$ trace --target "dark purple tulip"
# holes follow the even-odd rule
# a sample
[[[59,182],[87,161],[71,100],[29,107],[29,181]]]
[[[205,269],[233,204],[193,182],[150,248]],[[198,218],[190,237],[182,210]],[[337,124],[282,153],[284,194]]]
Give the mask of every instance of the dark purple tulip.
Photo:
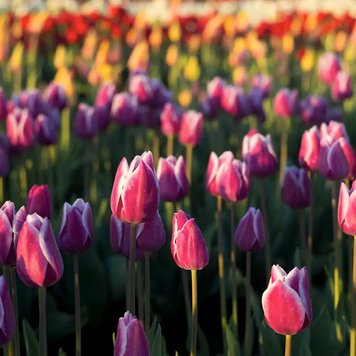
[[[31,214],[36,213],[42,217],[46,217],[51,218],[51,198],[49,189],[48,185],[33,185],[29,191],[27,201],[26,208],[27,214]]]
[[[5,120],[7,115],[7,100],[2,88],[0,86],[0,120]]]
[[[153,94],[153,90],[150,79],[146,74],[137,74],[130,77],[129,86],[129,91],[131,94],[136,96],[140,104],[147,104],[152,100]]]
[[[33,119],[27,109],[14,109],[12,113],[7,116],[6,125],[6,130],[9,141],[12,149],[16,151],[22,150],[30,147],[34,145],[36,139]]]
[[[44,92],[44,98],[48,103],[50,107],[55,108],[60,111],[61,111],[68,105],[68,101],[67,96],[62,86],[54,82],[51,82],[46,88]]]
[[[54,236],[51,225],[47,217],[43,218],[36,214],[28,215],[18,237],[16,249],[16,268],[19,278],[27,285],[31,287],[47,287],[56,283],[63,276],[63,261]]]
[[[213,100],[208,95],[200,104],[200,109],[202,112],[205,120],[212,121],[217,119],[218,117],[218,113],[219,107],[215,105]]]
[[[7,266],[14,266],[16,262],[15,248],[13,228],[14,223],[15,219],[15,208],[14,203],[10,201],[6,201],[0,209],[0,264]]]
[[[339,71],[336,76],[331,86],[331,94],[334,101],[342,101],[353,96],[353,92],[350,74],[344,71]]]
[[[269,95],[272,84],[272,80],[271,77],[262,75],[256,75],[252,78],[252,82],[251,84],[252,88],[257,88],[261,90],[262,90],[262,92],[263,98],[267,98]]]
[[[152,96],[149,104],[154,107],[156,108],[160,108],[162,109],[166,103],[168,103],[172,102],[173,95],[172,92],[167,89],[163,84],[160,79],[156,78],[154,78],[150,80],[150,84],[152,89]]]
[[[9,164],[9,155],[7,150],[0,146],[0,176],[3,177],[7,176],[9,172],[10,167]]]
[[[166,236],[164,228],[159,212],[157,211],[153,218],[142,223],[137,226],[136,239],[136,243],[138,248],[145,251],[149,252],[153,252],[157,251],[165,245],[166,241]]]
[[[273,108],[275,113],[282,118],[289,118],[295,114],[297,109],[298,90],[291,90],[287,88],[281,88],[277,93],[274,98],[273,103]]]
[[[326,121],[328,106],[327,102],[325,98],[321,96],[310,96],[300,102],[300,112],[302,120],[306,124],[320,124]]]
[[[180,129],[179,134],[179,142],[184,145],[190,144],[194,146],[200,142],[203,130],[203,117],[202,113],[192,110],[183,113],[181,121]]]
[[[168,156],[166,159],[160,157],[157,170],[157,175],[160,191],[160,198],[161,200],[174,202],[182,200],[188,193],[189,189],[189,182],[185,170],[185,164],[184,159],[181,155],[177,160],[175,156]]]
[[[118,219],[113,215],[111,215],[110,224],[110,240],[113,251],[118,254],[125,256],[128,259],[130,255],[130,224],[124,223]],[[136,260],[144,260],[144,251],[140,249],[137,245],[137,240],[136,243]]]
[[[335,78],[337,74],[341,69],[341,65],[339,57],[334,53],[330,52],[327,52],[322,55],[319,60],[318,67],[318,73],[319,77],[325,84],[330,85],[331,85]]]
[[[138,106],[137,97],[133,96],[126,92],[122,92],[115,95],[112,103],[110,116],[112,121],[122,126],[135,126],[140,124],[140,119],[138,115]]]
[[[172,104],[173,103],[166,103],[164,106],[160,116],[160,123],[161,131],[164,135],[168,136],[172,135],[173,136],[177,135],[179,132],[182,114],[182,110],[180,106]]]
[[[235,231],[234,236],[236,245],[242,250],[248,252],[254,252],[260,250],[264,246],[265,242],[265,235],[263,221],[263,217],[260,210],[250,207],[243,217],[241,219]]]
[[[99,124],[97,115],[94,115],[94,108],[84,103],[79,103],[78,110],[75,119],[75,132],[78,137],[84,139],[91,139],[95,137],[99,132]]]
[[[54,121],[52,117],[43,114],[39,114],[36,118],[35,123],[35,131],[37,135],[38,140],[41,144],[46,145],[56,144],[58,140],[58,126],[56,122]]]
[[[214,77],[212,80],[207,83],[207,94],[213,108],[217,110],[220,106],[221,97],[225,86],[225,82],[222,78],[218,77]]]
[[[262,89],[258,88],[252,88],[249,93],[248,96],[250,104],[251,114],[252,114],[256,115],[259,119],[260,118],[266,115],[265,114],[263,106],[263,100],[264,98]]]
[[[58,243],[61,250],[70,253],[79,253],[88,249],[91,245],[93,234],[93,219],[90,204],[81,199],[77,199],[72,205],[64,202],[61,227],[59,234]]]
[[[14,336],[16,331],[15,322],[15,318],[13,306],[8,285],[4,276],[2,275],[0,278],[0,315],[2,316],[0,320],[0,345],[3,345],[11,341]]]
[[[281,191],[281,195],[283,202],[291,208],[300,209],[308,207],[310,203],[310,179],[305,169],[296,167],[285,167],[283,181]]]
[[[123,315],[125,316],[120,318],[118,324],[116,337],[114,351],[114,356],[149,356],[150,354],[147,338],[141,322],[128,311]]]

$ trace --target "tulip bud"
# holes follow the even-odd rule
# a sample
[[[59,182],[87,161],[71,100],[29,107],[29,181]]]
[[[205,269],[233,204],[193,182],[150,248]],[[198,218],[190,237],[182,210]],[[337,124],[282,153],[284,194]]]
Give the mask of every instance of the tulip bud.
[[[209,193],[214,196],[220,196],[220,188],[217,183],[217,174],[219,170],[220,167],[226,162],[232,162],[234,159],[233,153],[230,151],[226,151],[219,157],[213,152],[210,153],[209,160],[206,175],[206,187]]]
[[[61,250],[70,253],[79,253],[85,251],[90,247],[93,236],[93,219],[90,204],[81,199],[77,199],[72,205],[65,203],[63,207],[62,221],[60,230],[58,243]]]
[[[355,220],[356,214],[356,181],[353,181],[350,191],[344,182],[342,182],[340,188],[338,206],[338,222],[340,227],[343,232],[349,235],[354,236],[356,235],[356,218]]]
[[[112,212],[116,217],[124,222],[137,224],[153,217],[158,207],[159,201],[159,187],[153,164],[153,158],[151,152],[146,152],[140,156],[135,156],[129,167],[126,158],[122,159],[118,167],[115,178],[112,190],[110,203]]]
[[[267,98],[269,96],[270,88],[271,90],[272,81],[271,77],[266,76],[262,75],[255,75],[252,79],[252,88],[258,88],[262,90],[262,92],[263,98]]]
[[[180,106],[176,106],[171,103],[166,103],[164,106],[160,116],[160,120],[161,130],[164,135],[168,136],[172,135],[174,136],[178,134],[179,132],[182,114],[182,110]]]
[[[305,208],[309,206],[310,200],[310,180],[306,170],[302,168],[300,169],[296,167],[285,167],[283,181],[281,191],[281,195],[283,202],[287,205],[292,208],[298,209]]]
[[[79,103],[78,110],[76,114],[75,121],[75,132],[78,137],[82,139],[91,139],[96,136],[99,132],[99,127],[98,114],[95,115],[95,109],[84,103]]]
[[[297,105],[298,91],[296,90],[291,90],[287,88],[281,88],[277,93],[274,99],[273,104],[274,112],[279,116],[282,118],[289,118],[295,114],[296,113]]]
[[[207,93],[213,107],[217,109],[220,107],[221,96],[222,96],[225,85],[225,81],[222,78],[218,77],[214,77],[212,80],[207,83]]]
[[[51,200],[50,193],[48,185],[33,185],[29,191],[27,201],[26,208],[27,214],[31,214],[36,213],[42,217],[46,217],[51,218]]]
[[[202,112],[205,120],[211,121],[217,119],[219,107],[215,105],[211,98],[210,97],[206,97],[201,103],[200,105],[200,109]]]
[[[179,212],[174,214],[172,221],[172,228],[171,251],[174,261],[180,268],[188,270],[201,270],[209,263],[209,257],[208,250],[201,231],[197,225],[194,219],[180,210]]]
[[[35,213],[31,215],[28,215],[19,234],[16,249],[16,256],[17,260],[16,267],[17,273],[20,279],[27,285],[31,287],[47,287],[56,283],[63,276],[63,261],[58,248],[52,229],[51,225],[47,217],[43,218]]]
[[[2,88],[0,86],[0,120],[5,120],[7,116],[7,100]]]
[[[37,136],[39,142],[45,145],[49,145],[57,143],[58,139],[58,126],[56,122],[50,117],[46,115],[42,114],[41,114],[39,115],[38,115],[35,121],[35,129]]]
[[[271,276],[268,287],[262,296],[262,305],[266,322],[276,333],[284,335],[294,335],[308,326],[312,319],[312,308],[309,287],[308,274],[305,266],[300,270],[296,267],[287,274],[279,265],[273,265],[271,271]]]
[[[194,146],[200,142],[202,134],[203,128],[203,114],[192,110],[189,111],[185,112],[182,116],[179,134],[179,142],[184,145],[190,144]]]
[[[328,85],[332,84],[337,74],[341,69],[341,64],[339,59],[337,55],[331,52],[327,52],[320,57],[318,65],[318,75],[321,81]]]
[[[137,247],[141,250],[147,251],[148,252],[152,252],[157,251],[165,245],[166,241],[166,236],[164,228],[159,212],[157,211],[153,218],[142,223],[138,225],[136,235],[136,241]]]
[[[133,356],[131,355],[149,356],[150,354],[147,338],[142,325],[141,322],[128,311],[123,315],[125,316],[120,318],[118,324],[116,337],[114,351],[114,356]]]
[[[68,99],[66,94],[65,91],[62,86],[54,82],[51,82],[46,88],[44,92],[44,98],[52,108],[55,108],[61,111],[68,105]]]
[[[302,121],[306,124],[321,124],[322,122],[326,121],[326,117],[328,108],[327,102],[325,98],[321,96],[310,96],[300,102],[300,109]]]
[[[189,182],[185,170],[185,164],[183,156],[179,156],[178,160],[173,156],[168,156],[166,159],[162,158],[159,159],[157,174],[158,182],[160,190],[160,198],[165,201],[169,201],[173,202],[182,200],[188,194],[189,188]]]
[[[318,168],[319,155],[320,145],[320,134],[319,130],[317,126],[314,126],[308,130],[304,131],[303,136],[302,134],[301,144],[298,157],[299,163],[302,168],[309,170],[317,170]]]
[[[216,181],[222,198],[227,201],[234,202],[245,199],[248,193],[250,184],[249,177],[249,172],[246,163],[235,159],[231,161],[226,161],[222,164],[218,170],[216,177]]]
[[[332,81],[331,91],[331,95],[334,101],[342,101],[353,96],[353,92],[350,74],[344,71],[339,71],[336,76],[333,82]]]
[[[0,264],[7,266],[14,266],[16,262],[15,248],[14,239],[13,228],[15,217],[15,208],[14,203],[10,201],[6,201],[0,209]]]
[[[125,256],[128,259],[130,255],[130,224],[124,223],[118,219],[113,215],[111,215],[110,224],[110,240],[113,251],[118,254]],[[136,242],[136,260],[144,260],[144,251],[137,246],[137,240]]]
[[[137,98],[125,92],[116,94],[114,97],[111,108],[111,112],[110,116],[112,121],[122,126],[132,126],[139,125],[140,121],[138,114],[138,105]]]
[[[152,101],[153,92],[151,84],[150,79],[146,74],[138,74],[131,76],[129,82],[129,91],[131,94],[136,96],[140,104],[146,104],[150,102],[151,99]]]
[[[277,157],[274,151],[270,135],[264,136],[255,130],[251,130],[248,134],[244,136],[242,144],[242,155],[243,159],[247,164],[249,168],[251,176],[262,178],[275,173],[278,165]]]
[[[9,289],[4,276],[2,275],[0,278],[0,313],[1,317],[0,322],[0,345],[3,345],[11,341],[14,336],[16,331],[15,324],[15,318],[14,311]]]
[[[263,223],[263,217],[260,210],[250,207],[246,213],[241,219],[235,231],[234,237],[236,245],[242,250],[248,252],[254,252],[260,250],[264,246],[265,242],[265,235]]]

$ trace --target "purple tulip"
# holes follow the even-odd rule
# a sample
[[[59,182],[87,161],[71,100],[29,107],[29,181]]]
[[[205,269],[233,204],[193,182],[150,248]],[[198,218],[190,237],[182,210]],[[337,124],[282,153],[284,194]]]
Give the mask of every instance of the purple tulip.
[[[3,177],[7,176],[9,172],[10,167],[9,162],[9,155],[7,150],[0,146],[0,176]]]
[[[308,275],[306,268],[304,267],[300,270],[296,267],[287,274],[279,265],[273,265],[271,271],[271,276],[268,287],[262,296],[262,305],[266,322],[276,333],[284,335],[293,335],[304,329],[311,323],[312,317],[312,309],[309,286]]]
[[[46,217],[51,218],[51,198],[49,189],[48,185],[33,185],[29,191],[27,201],[26,208],[27,214],[31,214],[36,213],[42,217]]]
[[[230,85],[225,87],[222,94],[220,103],[223,110],[228,113],[232,116],[237,119],[241,119],[250,114],[251,113],[250,100],[248,95],[244,94],[242,88],[235,86]]]
[[[153,158],[151,152],[146,152],[139,156],[135,156],[129,167],[126,157],[122,159],[118,167],[115,178],[112,190],[110,203],[112,212],[116,217],[124,222],[137,224],[153,217],[158,207],[159,201],[159,187],[153,164]]]
[[[36,119],[34,125],[38,140],[41,144],[46,145],[56,144],[58,140],[58,132],[59,128],[57,122],[53,120],[53,118],[43,114],[39,114]]]
[[[310,96],[300,102],[300,110],[302,121],[306,124],[320,124],[326,121],[328,107],[327,102],[325,98],[321,96]]]
[[[274,98],[273,103],[273,108],[275,113],[282,118],[289,118],[295,114],[297,109],[298,90],[291,90],[287,88],[281,88],[277,93]]]
[[[11,341],[14,336],[16,331],[15,316],[12,302],[8,285],[4,276],[2,275],[0,278],[0,313],[1,317],[0,322],[0,344],[1,346]]]
[[[356,181],[353,181],[351,188],[349,190],[345,183],[342,182],[340,188],[338,206],[338,223],[342,231],[347,234],[352,236],[356,236],[356,218],[355,220],[356,212],[356,192],[355,194],[356,186]]]
[[[310,180],[306,170],[302,168],[300,169],[296,167],[285,167],[283,181],[281,191],[281,195],[283,202],[287,205],[292,208],[299,209],[306,208],[310,203]]]
[[[130,77],[129,86],[129,91],[131,94],[136,96],[140,104],[147,104],[152,100],[153,94],[153,90],[150,79],[146,74],[137,74]]]
[[[350,74],[344,71],[339,71],[336,76],[331,86],[331,95],[334,101],[342,101],[353,96],[353,92]]]
[[[14,238],[14,242],[15,250],[16,252],[17,240],[18,242],[18,237],[25,221],[26,221],[27,216],[27,212],[25,206],[22,206],[16,213],[13,225]]]
[[[2,88],[0,86],[0,120],[5,120],[7,116],[7,100]]]
[[[260,210],[250,207],[243,217],[241,219],[235,231],[234,236],[236,245],[242,250],[248,252],[254,252],[260,250],[264,246],[265,242],[265,235],[263,222],[263,218]]]
[[[203,117],[202,113],[192,110],[185,112],[182,116],[179,134],[179,142],[184,145],[190,144],[194,146],[200,142],[202,134],[203,128]]]
[[[322,82],[323,82],[328,85],[331,85],[334,80],[335,79],[337,74],[341,69],[341,65],[339,57],[334,53],[330,52],[327,52],[322,55],[319,60],[318,67],[318,75]]]
[[[14,266],[16,262],[15,248],[14,235],[14,231],[13,227],[15,219],[15,208],[14,203],[10,201],[6,201],[0,209],[0,264],[7,266]]]
[[[252,84],[251,82],[252,88],[257,88],[261,90],[262,90],[262,92],[263,98],[267,98],[269,95],[272,84],[272,80],[271,77],[262,75],[255,75],[252,79]]]
[[[128,311],[123,315],[125,316],[120,318],[118,324],[116,337],[114,351],[114,356],[131,356],[135,355],[144,356],[149,356],[150,354],[147,338],[142,325],[141,322]]]
[[[179,212],[174,214],[172,221],[172,237],[170,246],[172,255],[175,262],[180,268],[187,270],[201,270],[209,263],[209,257],[208,250],[201,231],[193,218],[185,214],[181,209]]]
[[[166,103],[164,106],[160,116],[160,123],[161,131],[164,135],[169,136],[176,136],[179,132],[182,114],[182,110],[180,106],[175,105],[171,103]]]
[[[88,249],[91,245],[93,234],[93,219],[90,204],[81,199],[78,199],[71,205],[65,202],[63,208],[62,221],[59,234],[58,243],[61,250],[70,253],[79,253]]]
[[[122,126],[134,126],[139,125],[140,121],[138,114],[138,105],[137,98],[125,92],[123,92],[115,95],[112,103],[110,116],[112,121]]]
[[[31,215],[28,215],[19,234],[16,249],[16,268],[19,278],[27,285],[31,287],[47,287],[56,283],[63,276],[63,261],[58,248],[52,229],[51,225],[47,217],[43,218],[35,213]]]
[[[163,84],[160,79],[156,78],[152,78],[154,79],[150,79],[150,84],[152,91],[152,95],[149,104],[151,107],[161,109],[166,105],[164,104],[170,103],[172,102],[173,96],[172,92],[166,88]]]
[[[46,88],[44,92],[44,99],[46,100],[50,107],[56,108],[57,110],[62,111],[68,104],[68,99],[63,87],[55,82],[51,82]]]
[[[174,202],[182,200],[188,194],[189,188],[189,182],[185,170],[185,164],[183,156],[179,156],[178,160],[173,156],[169,156],[166,158],[160,158],[158,164],[157,175],[160,191],[160,198],[165,201],[169,201]]]
[[[225,85],[225,82],[222,78],[218,77],[214,77],[212,80],[207,83],[207,94],[212,106],[217,111],[220,107],[221,96],[222,96]]]
[[[317,126],[313,126],[313,127],[303,132],[298,158],[300,166],[308,170],[318,170],[318,166],[320,146],[320,134],[319,130]]]
[[[91,139],[95,137],[99,132],[99,122],[97,112],[95,115],[95,109],[84,103],[79,103],[78,110],[76,114],[75,121],[75,132],[78,137],[82,139]]]
[[[215,105],[213,100],[208,95],[201,103],[200,105],[200,109],[202,112],[205,119],[209,121],[213,121],[213,120],[217,119],[219,107]]]

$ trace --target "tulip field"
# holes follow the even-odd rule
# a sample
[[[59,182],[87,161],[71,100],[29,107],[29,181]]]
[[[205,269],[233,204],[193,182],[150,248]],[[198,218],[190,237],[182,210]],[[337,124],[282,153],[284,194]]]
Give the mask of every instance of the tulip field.
[[[324,12],[280,12],[274,19],[252,24],[245,12],[183,15],[173,7],[168,19],[151,21],[144,12],[132,13],[129,8],[107,5],[104,11],[57,12],[39,11],[20,15],[9,12],[0,13],[0,265],[0,344],[3,356],[68,356],[72,355],[157,356],[169,355],[288,356],[356,355],[356,121],[356,8],[342,15]]]

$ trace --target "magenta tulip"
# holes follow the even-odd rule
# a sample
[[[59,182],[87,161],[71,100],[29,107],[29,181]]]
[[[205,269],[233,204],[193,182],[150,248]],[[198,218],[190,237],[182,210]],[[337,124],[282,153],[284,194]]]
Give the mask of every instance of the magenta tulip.
[[[305,208],[310,205],[310,179],[305,169],[296,167],[285,167],[284,174],[281,191],[281,195],[283,202],[287,205],[292,208],[298,209]]]
[[[197,225],[194,219],[180,210],[179,212],[174,214],[172,221],[172,233],[171,246],[170,246],[172,255],[175,262],[180,268],[187,270],[201,270],[209,263],[209,257],[208,250],[201,231]]]
[[[334,101],[342,101],[353,96],[353,92],[350,74],[344,71],[339,71],[334,80],[332,83],[331,90],[331,94]]]
[[[136,96],[140,104],[147,104],[152,100],[153,94],[153,90],[150,78],[145,74],[137,74],[131,76],[129,82],[129,91],[131,94]]]
[[[312,308],[309,287],[308,274],[305,266],[300,270],[296,267],[287,274],[279,265],[273,265],[271,271],[271,276],[268,287],[262,296],[262,305],[266,322],[276,333],[284,335],[294,335],[308,326],[312,319]]]
[[[138,114],[138,105],[137,98],[125,92],[123,92],[115,95],[112,102],[111,111],[110,115],[112,121],[122,126],[134,126],[139,125],[140,121]]]
[[[81,199],[77,199],[72,205],[64,202],[62,217],[62,221],[59,234],[58,243],[61,250],[70,253],[79,253],[88,249],[91,245],[93,234],[93,219],[90,204]]]
[[[8,110],[7,109],[7,100],[2,88],[0,86],[0,120],[4,120],[6,119]]]
[[[246,252],[254,252],[260,250],[264,246],[265,242],[265,235],[263,222],[263,218],[260,210],[250,207],[243,217],[241,219],[235,231],[234,236],[236,245],[242,250]]]
[[[349,235],[354,236],[356,235],[356,191],[355,193],[356,187],[356,181],[353,181],[351,188],[349,190],[345,183],[342,182],[340,188],[338,207],[338,222],[340,227],[343,232]]]
[[[16,262],[15,246],[14,237],[14,230],[13,228],[15,220],[15,208],[14,203],[10,201],[6,201],[0,208],[0,264],[7,266],[14,266]]]
[[[47,217],[43,218],[39,215],[35,213],[28,215],[23,225],[18,238],[16,250],[16,268],[19,278],[27,285],[31,287],[47,287],[56,283],[63,276],[63,261],[58,248],[52,229],[50,222]]]
[[[129,167],[126,157],[122,159],[118,167],[115,178],[112,190],[110,203],[112,212],[117,218],[124,222],[137,224],[153,217],[158,207],[159,201],[159,186],[153,164],[153,158],[151,152],[146,152],[141,155],[135,157]]]
[[[318,67],[318,74],[321,81],[328,85],[332,84],[332,83],[335,79],[337,74],[341,69],[341,65],[339,57],[334,53],[330,52],[327,52],[322,55],[319,60]]]
[[[75,121],[75,132],[78,137],[82,139],[91,139],[96,136],[99,132],[99,122],[97,114],[95,114],[95,108],[88,105],[84,103],[79,103],[78,110],[76,114]]]
[[[295,114],[297,109],[298,90],[291,90],[287,88],[281,88],[277,93],[274,98],[273,103],[273,108],[275,113],[282,118],[289,118]]]
[[[164,135],[169,136],[174,136],[178,134],[179,133],[182,114],[182,109],[178,106],[173,105],[175,104],[170,103],[166,103],[164,106],[162,111],[160,115],[160,123],[161,131]]]
[[[257,88],[262,90],[263,98],[267,98],[269,95],[270,90],[272,85],[272,81],[271,77],[262,75],[255,75],[252,79],[251,86],[252,84],[252,88]]]
[[[46,88],[44,92],[44,98],[48,103],[50,107],[58,109],[60,111],[64,109],[68,104],[68,99],[63,87],[55,82],[51,82]]]
[[[322,96],[310,96],[300,102],[300,112],[302,120],[305,124],[320,124],[326,121],[328,107],[326,99]]]
[[[200,142],[203,130],[203,117],[202,113],[192,110],[185,112],[182,116],[179,134],[179,142],[184,145],[188,145],[189,144],[195,146]]]
[[[303,132],[298,158],[300,166],[308,170],[317,170],[318,166],[320,146],[320,134],[319,130],[317,126],[313,126],[313,127]]]
[[[142,325],[140,321],[128,311],[124,313],[124,317],[120,317],[118,324],[116,337],[114,349],[114,356],[131,356],[135,355],[140,356],[149,356],[150,354],[149,347],[146,335]]]
[[[31,214],[36,213],[41,216],[51,218],[51,198],[49,189],[48,185],[33,185],[29,191],[27,201],[26,208],[27,214]]]
[[[4,276],[2,275],[0,278],[0,313],[1,317],[0,322],[0,345],[3,345],[11,341],[14,336],[16,331],[15,322],[15,316],[12,301],[10,295],[10,291]]]

